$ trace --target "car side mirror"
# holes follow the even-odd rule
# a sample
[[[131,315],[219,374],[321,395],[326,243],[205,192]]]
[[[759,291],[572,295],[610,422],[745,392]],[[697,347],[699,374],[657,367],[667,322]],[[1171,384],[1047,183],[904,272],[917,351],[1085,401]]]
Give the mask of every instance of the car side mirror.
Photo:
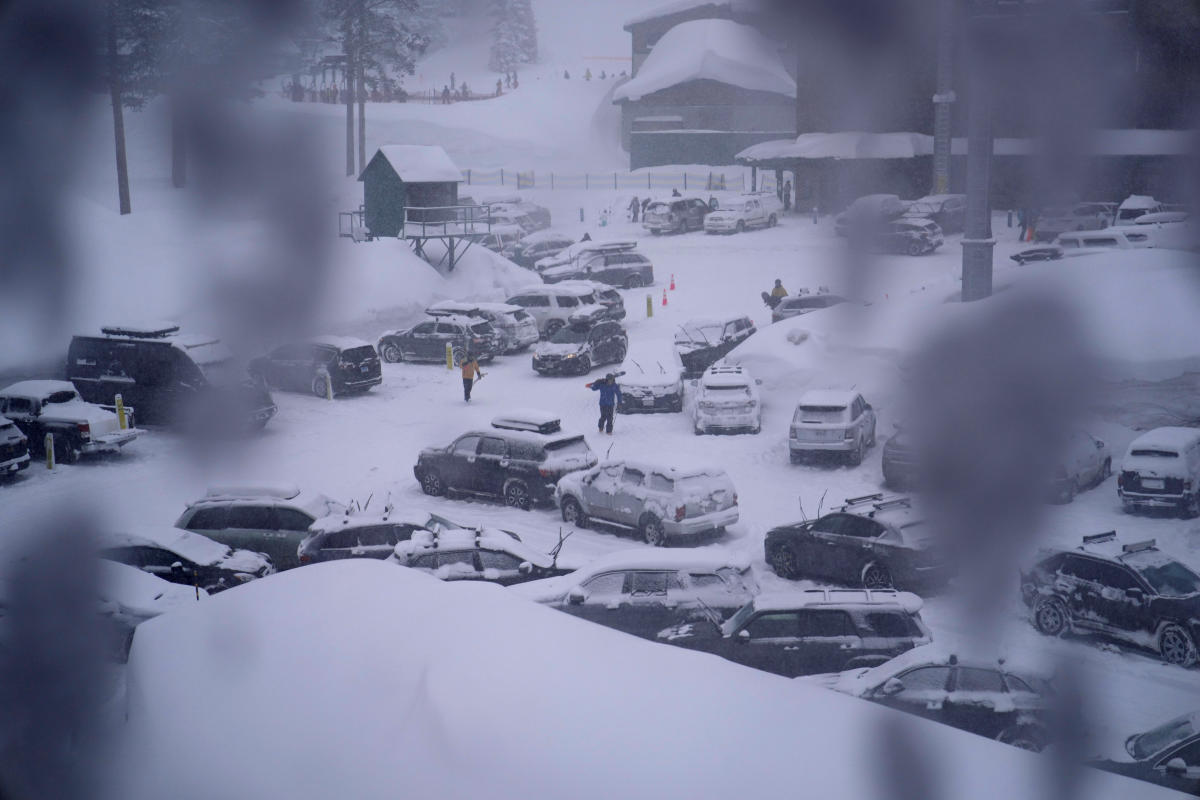
[[[530,575],[533,570],[533,566],[531,562],[525,561],[526,562],[521,562],[518,568],[519,573],[526,576]]]
[[[748,629],[742,629],[737,632],[735,638],[739,643],[748,643],[751,639]]]
[[[1177,777],[1182,777],[1186,775],[1188,767],[1186,763],[1182,758],[1177,757],[1169,760],[1165,765],[1164,770],[1169,775]]]
[[[587,597],[586,593],[582,589],[574,588],[567,593],[567,600],[570,605],[580,605],[584,603]]]
[[[895,696],[904,691],[905,687],[903,683],[898,678],[890,678],[878,688],[877,694],[887,697]]]

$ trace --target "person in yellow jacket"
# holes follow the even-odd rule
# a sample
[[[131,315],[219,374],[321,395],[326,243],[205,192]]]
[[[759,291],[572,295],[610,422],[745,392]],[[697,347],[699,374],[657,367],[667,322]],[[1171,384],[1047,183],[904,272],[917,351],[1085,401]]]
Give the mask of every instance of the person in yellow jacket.
[[[771,298],[781,299],[788,296],[788,292],[782,284],[781,279],[776,279],[774,286],[770,293]]]
[[[470,402],[472,388],[476,378],[482,379],[483,374],[480,370],[476,357],[469,352],[463,359],[461,363],[461,367],[463,383],[464,399],[466,402]]]

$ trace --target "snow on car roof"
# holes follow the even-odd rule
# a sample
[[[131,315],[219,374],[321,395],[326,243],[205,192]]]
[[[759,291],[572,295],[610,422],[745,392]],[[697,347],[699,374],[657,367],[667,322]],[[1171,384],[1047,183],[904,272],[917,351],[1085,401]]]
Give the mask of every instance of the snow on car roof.
[[[577,583],[603,572],[634,569],[657,570],[680,570],[698,572],[712,572],[724,568],[732,568],[742,572],[750,567],[749,558],[716,549],[685,551],[642,548],[614,551],[592,560],[571,574],[570,578],[578,578]]]
[[[868,606],[897,605],[909,613],[917,613],[923,607],[923,600],[915,594],[890,590],[842,589],[808,589],[806,590],[772,591],[756,596],[752,602],[756,611],[785,611],[810,607],[815,605]]]
[[[966,195],[949,193],[950,194],[939,194],[927,195],[916,200],[915,203],[930,203],[928,204],[943,203],[952,199],[964,199]]]
[[[390,524],[409,524],[424,526],[430,518],[430,514],[424,510],[405,507],[377,513],[353,513],[333,514],[318,519],[309,526],[309,533],[324,533],[338,530]]]
[[[798,406],[833,406],[844,407],[850,405],[858,394],[856,391],[850,390],[824,389],[806,391],[801,397]]]
[[[728,477],[726,472],[718,467],[705,465],[681,467],[628,459],[613,459],[601,463],[600,467],[622,466],[648,473],[652,472],[674,480],[700,476],[723,477]]]
[[[377,155],[382,155],[402,181],[411,183],[430,182],[462,182],[463,178],[460,170],[453,162],[442,147],[434,145],[385,145],[378,148]],[[360,174],[358,181],[364,179]]]
[[[1188,220],[1190,216],[1188,212],[1180,211],[1165,211],[1163,212],[1152,212],[1143,215],[1134,220],[1134,225],[1149,225],[1161,223],[1169,223],[1182,222]]]
[[[1119,206],[1120,210],[1139,209],[1146,209],[1155,208],[1161,204],[1152,196],[1142,195],[1130,195]]]
[[[517,294],[544,294],[558,296],[564,296],[581,297],[593,293],[592,289],[575,284],[565,283],[551,284],[533,285],[519,291]]]
[[[575,242],[575,237],[569,234],[559,231],[545,230],[530,233],[523,238],[522,242],[525,246],[547,242],[556,241]]]
[[[500,530],[485,528],[478,529],[452,529],[439,532],[427,531],[415,531],[411,539],[397,544],[394,550],[396,556],[402,558],[432,550],[443,551],[447,550],[484,549],[506,552],[540,567],[550,567],[554,559],[546,553],[539,552],[518,541]]]
[[[1200,436],[1200,429],[1168,426],[1154,429],[1137,437],[1129,446],[1129,451],[1144,449],[1160,449],[1181,451],[1195,442]]]
[[[505,303],[444,300],[427,307],[427,313],[439,316],[448,316],[444,313],[437,315],[433,312],[456,312],[465,316],[469,316],[468,312],[476,310],[498,313],[511,313],[524,310],[521,307]]]
[[[698,19],[677,24],[661,36],[632,79],[617,86],[613,93],[613,101],[629,100],[635,101],[666,88],[697,80],[710,80],[745,89],[796,97],[796,85],[779,56],[778,48],[753,27],[725,19]]]
[[[439,323],[443,322],[463,326],[468,328],[482,323],[485,324],[489,321],[484,319],[472,317],[460,314],[452,314],[435,314],[430,316],[436,319]]]
[[[984,653],[967,650],[959,651],[938,643],[930,643],[904,652],[877,666],[854,673],[842,673],[849,680],[838,688],[844,688],[848,685],[860,686],[864,690],[875,687],[894,675],[915,666],[946,666],[953,661],[961,666],[994,669],[1021,676],[1045,679],[1049,677],[1049,669],[1024,655],[1015,661],[1008,657],[1008,652]]]
[[[22,381],[9,385],[0,391],[0,395],[7,396],[16,396],[38,398],[43,398],[53,393],[65,391],[77,392],[75,387],[70,381],[48,380],[32,380]]]
[[[353,337],[325,335],[323,336],[313,337],[310,342],[316,345],[331,347],[338,350],[347,350],[365,347],[374,347],[367,342]]]
[[[157,526],[139,526],[120,531],[100,533],[99,538],[102,547],[121,547],[146,546],[162,548],[182,556],[200,565],[215,565],[226,559],[230,552],[230,547],[212,540],[202,535],[185,530],[163,525]]]
[[[522,426],[515,429],[528,429],[523,426],[529,426],[533,428],[554,427],[556,433],[561,423],[561,414],[540,409],[530,408],[519,408],[510,410],[493,418],[491,424],[495,427]]]
[[[265,498],[290,500],[295,498],[301,494],[301,489],[293,484],[256,483],[243,485],[219,485],[208,488],[202,500],[233,499],[256,499]]]

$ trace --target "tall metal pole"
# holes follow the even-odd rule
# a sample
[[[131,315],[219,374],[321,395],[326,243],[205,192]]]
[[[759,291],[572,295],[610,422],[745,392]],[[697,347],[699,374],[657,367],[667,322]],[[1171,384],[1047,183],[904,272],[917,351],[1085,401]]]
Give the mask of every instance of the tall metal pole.
[[[934,142],[932,194],[944,194],[950,191],[952,117],[952,104],[957,100],[953,88],[953,54],[957,31],[956,26],[955,0],[938,0],[937,31],[936,90],[933,97],[934,109]]]
[[[990,199],[990,175],[993,151],[992,101],[989,60],[991,56],[986,35],[987,17],[968,19],[967,40],[965,56],[968,80],[967,163],[967,201],[962,260],[962,298],[964,302],[988,298],[992,292],[993,251],[995,242],[992,237]],[[977,4],[990,7],[993,1]]]

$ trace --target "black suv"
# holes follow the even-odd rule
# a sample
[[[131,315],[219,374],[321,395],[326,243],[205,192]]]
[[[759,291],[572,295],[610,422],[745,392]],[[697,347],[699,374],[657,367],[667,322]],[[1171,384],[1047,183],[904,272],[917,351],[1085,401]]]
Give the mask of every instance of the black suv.
[[[324,398],[328,391],[335,395],[364,392],[382,382],[381,364],[374,348],[368,342],[342,337],[324,337],[308,341],[284,345],[251,362],[248,367],[251,374],[263,378],[272,388],[311,393]]]
[[[680,356],[687,378],[697,378],[757,330],[753,322],[746,316],[731,316],[726,318],[695,319],[685,322],[675,334],[675,347]]]
[[[438,496],[453,492],[498,497],[510,506],[526,510],[535,504],[553,504],[555,484],[565,473],[594,467],[598,460],[582,435],[562,434],[560,421],[552,416],[523,414],[494,418],[491,429],[465,433],[444,448],[428,448],[421,451],[413,473],[427,495]]]
[[[784,578],[819,577],[860,585],[870,589],[929,584],[944,581],[947,571],[946,561],[907,498],[885,499],[880,493],[846,500],[845,505],[817,519],[778,527],[767,531],[764,544],[766,561],[777,574]]]
[[[622,362],[625,358],[628,346],[628,337],[621,325],[615,321],[601,317],[601,312],[594,314],[581,313],[571,317],[568,324],[556,332],[548,339],[536,344],[531,367],[540,374],[586,374],[597,365]]]
[[[660,632],[657,637],[662,642],[719,655],[736,663],[789,677],[879,665],[893,657],[931,641],[931,634],[920,619],[921,599],[913,594],[884,591],[816,589],[772,595],[761,594],[723,623],[719,617],[680,624]]]
[[[654,281],[653,264],[646,256],[628,250],[613,252],[585,252],[567,264],[548,268],[540,272],[546,284],[579,279],[595,281],[609,285],[631,289],[652,285]]]
[[[1197,638],[1200,634],[1200,575],[1158,550],[1153,540],[1121,545],[1114,531],[1085,537],[1079,549],[1058,551],[1039,561],[1032,569],[1021,574],[1021,597],[1032,612],[1034,626],[1045,635],[1056,636],[1069,632],[1091,632],[1117,639],[1138,647],[1154,646],[1166,662],[1190,668],[1197,660]]]
[[[464,355],[469,352],[482,362],[491,360],[501,349],[500,337],[489,321],[464,316],[448,315],[424,321],[409,329],[385,332],[378,341],[378,351],[385,362],[392,363],[408,361],[445,362],[447,345],[451,349],[454,364],[459,364]]]
[[[117,393],[122,394],[124,403],[137,409],[140,423],[174,424],[209,433],[262,429],[277,411],[268,389],[237,366],[232,353],[215,337],[182,333],[177,325],[165,324],[156,326],[107,326],[97,335],[76,335],[68,350],[66,377],[89,403],[110,404]]]

